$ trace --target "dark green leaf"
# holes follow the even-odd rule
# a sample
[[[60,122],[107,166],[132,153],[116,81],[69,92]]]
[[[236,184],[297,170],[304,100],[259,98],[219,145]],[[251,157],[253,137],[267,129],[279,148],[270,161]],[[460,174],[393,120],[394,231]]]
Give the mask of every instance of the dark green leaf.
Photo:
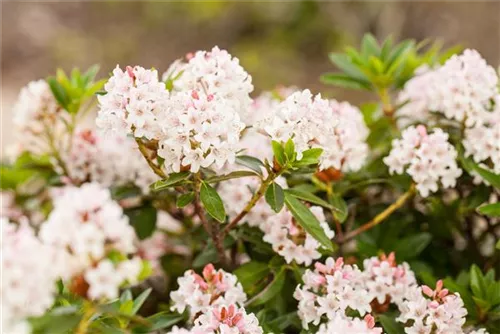
[[[178,208],[182,208],[189,204],[194,200],[195,196],[194,192],[190,192],[188,193],[183,194],[177,199],[176,204],[176,205]]]
[[[405,333],[403,325],[396,321],[395,318],[394,318],[387,315],[381,314],[377,316],[377,320],[381,323],[385,333],[390,334],[403,334]]]
[[[183,316],[178,314],[169,312],[163,312],[159,313],[147,318],[147,319],[152,325],[148,327],[143,326],[134,328],[133,333],[141,334],[146,333],[150,333],[159,330],[165,330],[169,328],[183,320],[184,318]]]
[[[477,297],[482,298],[486,297],[487,292],[487,288],[485,280],[481,271],[477,265],[472,265],[470,271],[470,284],[473,294]]]
[[[431,234],[427,233],[420,233],[402,239],[397,242],[394,248],[394,250],[399,260],[406,260],[417,257],[429,244],[432,238]]]
[[[55,98],[59,104],[59,105],[65,109],[67,109],[70,100],[65,89],[64,88],[54,77],[49,77],[48,79],[47,77],[47,82]]]
[[[328,238],[315,215],[300,201],[291,194],[285,193],[285,202],[287,207],[292,213],[294,217],[297,221],[305,230],[308,233],[321,243],[327,250],[333,251],[333,246],[331,240]]]
[[[170,174],[168,178],[164,180],[160,180],[154,183],[150,186],[151,190],[155,192],[161,191],[166,189],[172,187],[179,185],[189,178],[191,174],[188,170],[183,172]]]
[[[254,261],[249,262],[244,264],[235,270],[233,273],[237,276],[238,280],[242,285],[244,289],[247,293],[261,281],[265,279],[269,275],[270,271],[268,264]]]
[[[139,311],[142,305],[143,305],[147,298],[150,294],[152,290],[152,288],[148,288],[148,289],[142,292],[133,302],[133,306],[131,314],[134,315]]]
[[[138,237],[142,240],[150,237],[153,233],[156,227],[157,211],[154,207],[150,205],[140,207],[126,210],[125,213],[129,217],[130,223],[134,228]]]
[[[500,203],[494,203],[492,204],[488,204],[480,206],[477,211],[482,214],[485,215],[492,217],[500,217]]]
[[[371,88],[370,84],[366,83],[365,82],[342,73],[328,73],[321,75],[320,79],[323,83],[337,86],[345,88],[356,89],[361,89],[368,90]]]
[[[347,219],[348,213],[348,209],[347,204],[343,198],[339,194],[335,194],[331,196],[330,195],[329,200],[332,206],[336,209],[334,213],[333,214],[335,218],[336,219],[341,223],[342,223]]]
[[[202,181],[200,192],[200,198],[202,203],[209,215],[215,219],[220,222],[224,222],[226,215],[224,205],[221,199],[216,190],[207,183]]]
[[[56,314],[54,312],[45,315],[41,317],[30,320],[32,327],[32,334],[65,334],[74,330],[77,326],[82,316],[79,314],[72,313],[64,314]]]
[[[211,177],[206,179],[205,182],[210,183],[215,183],[227,180],[251,176],[260,176],[254,171],[236,171],[229,173],[229,174]]]
[[[255,306],[264,304],[280,293],[285,283],[286,271],[285,269],[281,269],[277,275],[273,279],[269,285],[261,292],[258,294],[248,302],[248,305]]]
[[[275,212],[280,212],[284,204],[284,192],[280,185],[275,182],[272,182],[267,189],[265,193],[265,199],[266,201]]]
[[[252,170],[261,175],[262,175],[262,168],[264,168],[264,163],[258,159],[254,157],[246,155],[241,155],[236,157],[236,163],[246,167]]]
[[[319,205],[329,209],[338,210],[335,208],[329,203],[317,196],[310,192],[300,190],[298,189],[292,188],[290,189],[286,189],[285,192],[288,193],[297,198],[308,202],[311,203]]]

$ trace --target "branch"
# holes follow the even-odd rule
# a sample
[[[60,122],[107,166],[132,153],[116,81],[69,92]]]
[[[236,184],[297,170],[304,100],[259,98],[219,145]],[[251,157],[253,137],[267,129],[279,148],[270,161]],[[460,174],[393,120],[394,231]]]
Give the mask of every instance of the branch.
[[[141,153],[146,160],[151,169],[155,172],[154,173],[163,179],[167,179],[167,176],[160,167],[153,162],[149,155],[148,149],[146,147],[140,138],[135,137],[135,140]]]
[[[341,239],[339,239],[339,242],[344,243],[352,239],[358,235],[376,226],[381,223],[386,219],[394,212],[403,206],[409,198],[410,199],[416,192],[415,184],[412,184],[408,190],[402,195],[393,203],[383,211],[373,218],[372,220],[356,229],[348,233]]]

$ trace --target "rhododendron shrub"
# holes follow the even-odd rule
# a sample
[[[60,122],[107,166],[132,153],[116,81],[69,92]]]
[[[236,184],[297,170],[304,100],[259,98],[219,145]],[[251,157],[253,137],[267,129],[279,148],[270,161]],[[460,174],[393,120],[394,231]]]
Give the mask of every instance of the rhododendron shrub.
[[[433,334],[500,333],[500,93],[498,72],[476,50],[441,50],[437,44],[429,47],[411,40],[394,43],[390,38],[381,42],[366,34],[359,48],[329,55],[338,71],[322,75],[322,83],[372,93],[372,100],[357,104],[339,99],[330,85],[315,93],[305,87],[281,87],[261,93],[237,58],[221,48],[193,52],[174,62],[165,72],[127,64],[118,64],[108,77],[96,82],[97,66],[82,73],[79,69],[31,82],[22,89],[14,106],[16,141],[1,166],[1,332],[9,334],[38,333],[90,333],[252,334],[271,333],[366,334]]]

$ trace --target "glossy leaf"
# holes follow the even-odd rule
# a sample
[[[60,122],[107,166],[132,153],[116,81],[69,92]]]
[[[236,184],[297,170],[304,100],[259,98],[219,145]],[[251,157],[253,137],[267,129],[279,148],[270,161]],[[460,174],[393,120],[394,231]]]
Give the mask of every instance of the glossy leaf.
[[[209,215],[215,219],[220,222],[224,222],[226,215],[224,205],[221,199],[216,190],[207,183],[206,182],[202,182],[200,190],[200,198],[202,203]]]
[[[265,199],[266,201],[275,212],[280,212],[284,204],[284,192],[281,186],[275,182],[274,182],[270,184],[265,193]]]
[[[479,213],[492,217],[500,217],[500,203],[495,203],[491,204],[488,204],[480,206],[477,210]]]
[[[241,155],[236,157],[236,163],[240,165],[244,166],[252,170],[261,175],[262,175],[262,168],[264,168],[264,163],[258,159],[254,157],[246,155]]]
[[[161,180],[157,181],[150,186],[151,190],[155,192],[161,191],[169,188],[172,187],[179,185],[189,178],[191,174],[188,170],[184,172],[170,174],[168,178],[164,180]]]

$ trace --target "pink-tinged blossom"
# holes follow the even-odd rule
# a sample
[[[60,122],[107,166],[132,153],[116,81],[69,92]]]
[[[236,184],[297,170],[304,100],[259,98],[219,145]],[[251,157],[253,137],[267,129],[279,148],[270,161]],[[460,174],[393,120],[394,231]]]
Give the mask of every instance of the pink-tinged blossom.
[[[172,311],[177,311],[182,314],[187,308],[193,319],[200,311],[206,313],[211,306],[217,306],[234,304],[241,305],[248,299],[235,275],[228,273],[221,269],[216,270],[212,264],[208,264],[203,269],[202,276],[191,270],[186,271],[184,275],[177,280],[179,286],[178,290],[172,291],[170,295],[173,302]]]
[[[247,313],[245,309],[234,304],[230,304],[226,306],[215,306],[213,307],[196,318],[194,326],[191,331],[192,334],[263,334],[263,330],[260,326],[257,317],[252,313]]]
[[[432,133],[428,133],[424,125],[420,125],[416,127],[412,126],[406,129],[402,133],[402,138],[393,140],[391,153],[384,158],[384,162],[389,168],[390,173],[401,174],[406,171],[412,178],[421,196],[426,197],[431,193],[438,191],[439,187],[446,188],[455,187],[457,178],[462,174],[462,170],[458,166],[456,161],[457,157],[457,152],[453,146],[448,142],[448,134],[439,128],[435,128]]]
[[[299,301],[298,310],[298,315],[302,321],[302,325],[305,329],[309,329],[309,324],[317,325],[333,321],[338,317],[346,319],[346,309],[349,308],[358,311],[362,317],[371,311],[370,301],[373,299],[364,284],[363,273],[359,270],[357,266],[345,265],[342,258],[338,258],[336,261],[332,258],[328,258],[324,264],[316,262],[314,271],[307,269],[303,277],[304,284],[297,286],[293,296]]]

